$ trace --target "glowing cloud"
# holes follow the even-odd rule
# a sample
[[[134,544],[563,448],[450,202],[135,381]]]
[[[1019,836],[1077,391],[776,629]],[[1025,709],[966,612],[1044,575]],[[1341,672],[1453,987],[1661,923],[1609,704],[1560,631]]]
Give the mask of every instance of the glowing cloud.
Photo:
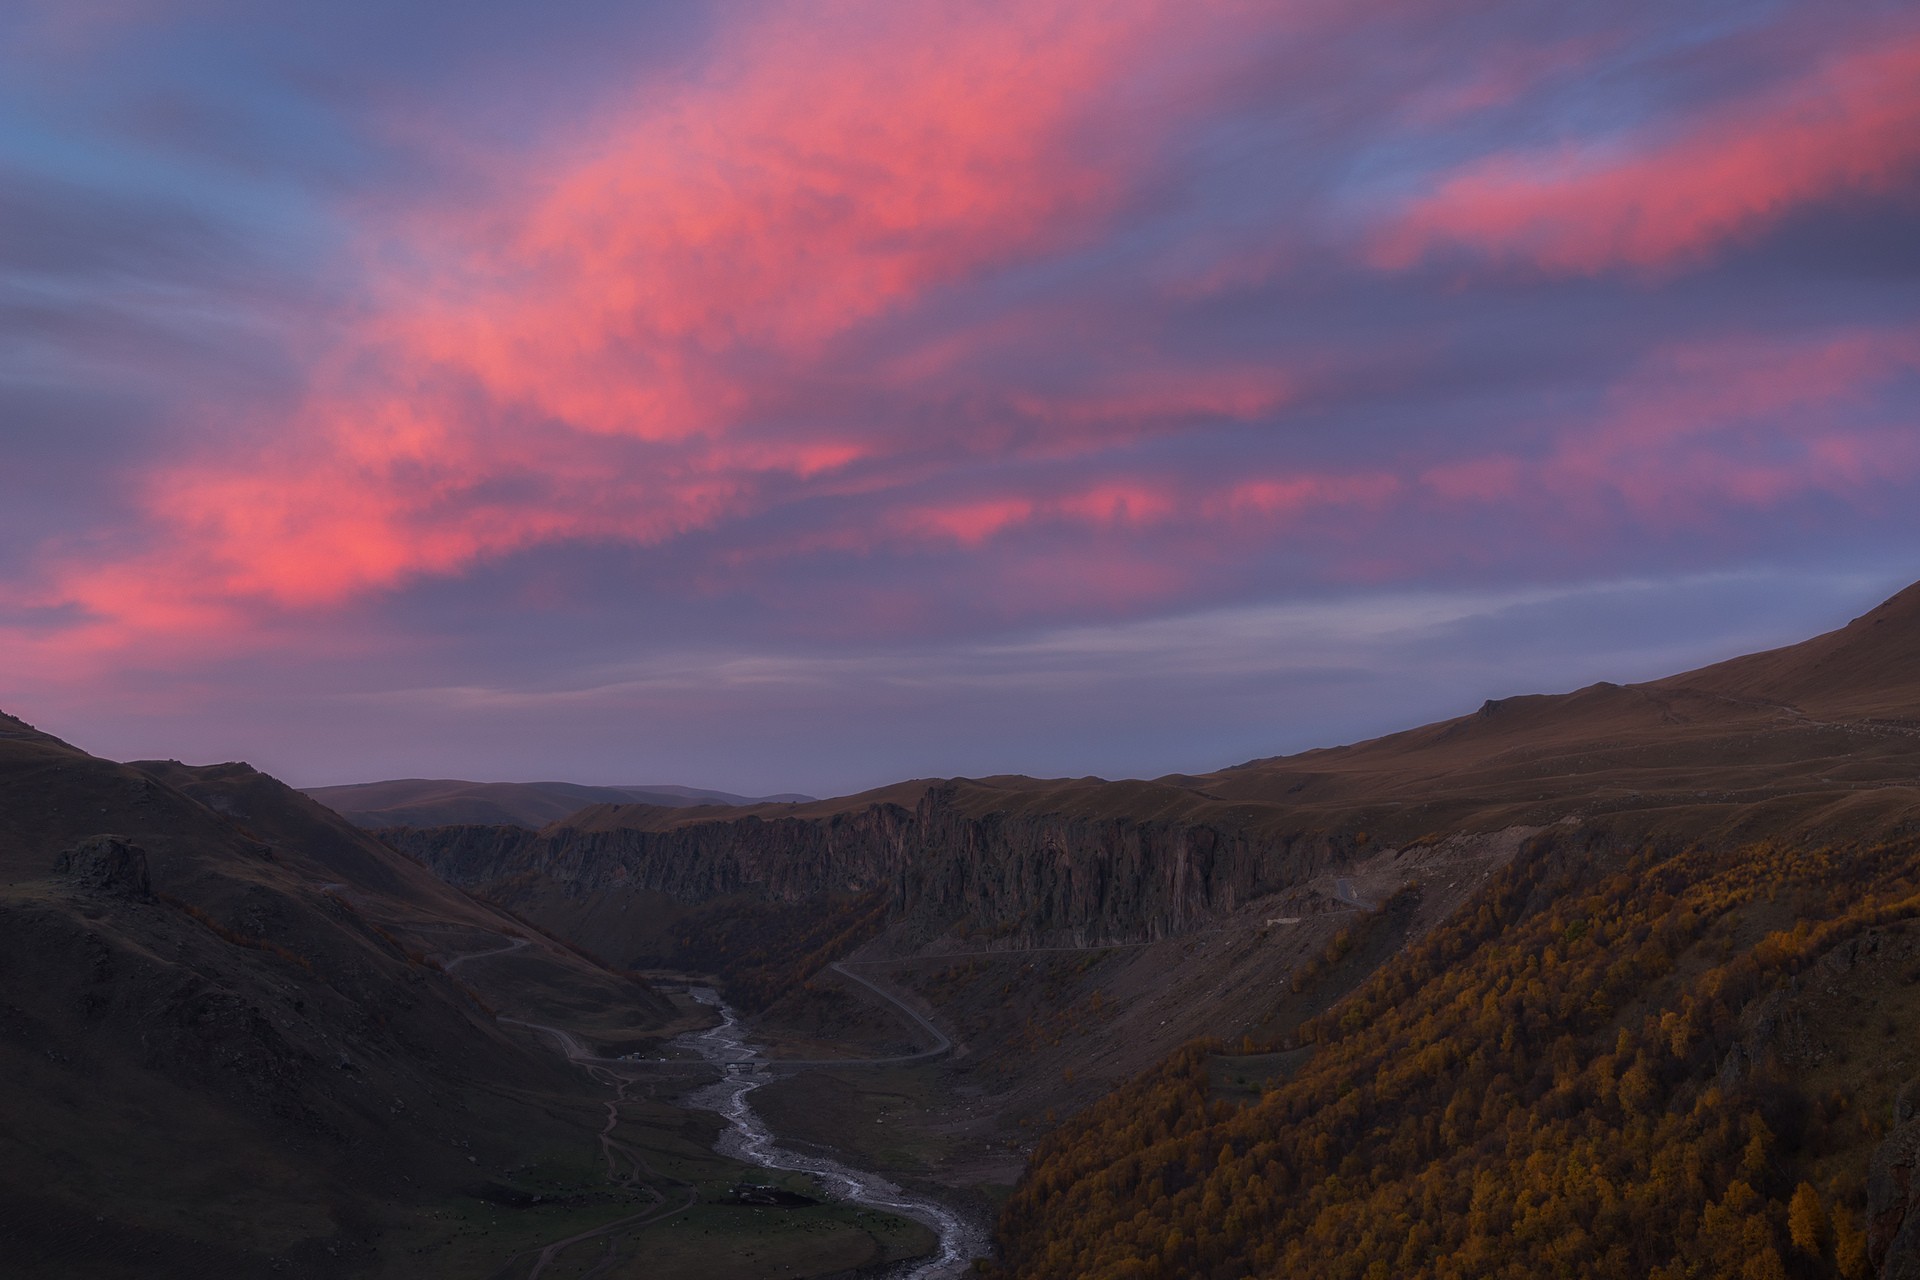
[[[369,230],[369,261],[416,263],[388,281],[366,320],[314,365],[306,403],[291,421],[266,424],[148,478],[159,546],[138,568],[75,566],[65,575],[65,598],[133,625],[166,627],[199,615],[183,598],[315,606],[555,539],[614,539],[646,545],[824,487],[872,488],[874,474],[935,446],[911,425],[885,420],[807,420],[794,399],[852,336],[954,280],[1013,263],[1086,234],[1116,197],[1123,166],[1084,126],[1106,87],[1169,30],[1173,9],[1158,3],[1049,3],[990,12],[965,4],[902,6],[849,1],[765,8],[721,34],[723,57],[608,110],[572,143],[494,174],[499,198],[482,206],[412,209]],[[1285,394],[1281,379],[1232,371],[1125,383],[1064,403],[1014,395],[1010,408],[1062,427],[1045,451],[1099,449],[1144,421],[1257,414]],[[936,447],[973,450],[964,433]]]
[[[30,304],[0,308],[0,411],[22,448],[0,475],[0,659],[59,703],[219,699],[232,670],[251,673],[245,723],[290,684],[356,697],[373,687],[604,687],[591,667],[725,648],[860,674],[862,646],[1011,646],[1023,632],[1199,616],[1376,584],[1465,586],[1724,567],[1810,529],[1836,563],[1860,546],[1909,546],[1920,476],[1920,327],[1897,209],[1920,188],[1920,26],[1907,14],[1704,0],[1641,6],[1222,0],[755,0],[741,5],[587,6],[556,23],[531,4],[346,4],[318,44],[285,17],[231,0],[39,0],[0,26],[0,282]],[[675,722],[708,728],[694,665]],[[311,719],[358,751],[343,700]]]
[[[1370,259],[1379,267],[1400,270],[1445,247],[1458,245],[1499,258],[1528,262],[1555,274],[1587,274],[1619,266],[1650,268],[1693,259],[1764,229],[1804,204],[1849,191],[1883,191],[1920,168],[1920,39],[1908,39],[1835,59],[1804,77],[1670,130],[1646,133],[1605,146],[1571,144],[1552,151],[1499,152],[1442,178],[1437,188],[1402,211],[1373,242]]]

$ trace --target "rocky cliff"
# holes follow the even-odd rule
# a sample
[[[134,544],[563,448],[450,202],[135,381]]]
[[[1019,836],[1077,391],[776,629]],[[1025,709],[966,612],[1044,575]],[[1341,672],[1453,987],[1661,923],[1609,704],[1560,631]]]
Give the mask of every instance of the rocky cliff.
[[[1252,898],[1288,888],[1314,876],[1352,846],[1325,834],[1278,838],[1206,823],[983,809],[974,783],[930,786],[915,804],[882,803],[822,816],[742,816],[668,821],[641,806],[603,806],[536,833],[501,826],[385,830],[381,836],[448,880],[513,905],[556,887],[570,897],[664,896],[685,907],[729,897],[788,903],[829,895],[885,891],[898,921],[922,939],[959,925],[971,932],[1075,943],[1140,940],[1175,935]]]

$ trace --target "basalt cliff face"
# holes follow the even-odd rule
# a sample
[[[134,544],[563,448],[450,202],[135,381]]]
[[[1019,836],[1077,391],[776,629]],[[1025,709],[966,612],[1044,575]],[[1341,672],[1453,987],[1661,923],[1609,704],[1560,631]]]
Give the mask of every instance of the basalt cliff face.
[[[959,925],[972,932],[1073,944],[1154,939],[1186,932],[1207,919],[1310,878],[1352,852],[1352,838],[1320,833],[1279,838],[1209,823],[995,809],[985,784],[931,785],[913,806],[884,802],[825,816],[745,816],[688,821],[641,806],[599,806],[537,833],[504,826],[384,830],[382,837],[451,882],[519,908],[555,891],[619,911],[622,897],[691,906],[728,898],[792,904],[824,896],[883,892],[908,935],[924,938]]]

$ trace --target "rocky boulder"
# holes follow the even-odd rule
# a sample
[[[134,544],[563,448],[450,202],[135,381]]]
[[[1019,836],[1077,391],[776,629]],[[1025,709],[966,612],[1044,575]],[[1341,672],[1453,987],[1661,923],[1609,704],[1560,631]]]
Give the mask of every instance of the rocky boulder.
[[[142,847],[121,836],[103,834],[91,837],[59,855],[55,868],[56,873],[80,889],[112,896],[146,900],[152,897],[147,855]]]

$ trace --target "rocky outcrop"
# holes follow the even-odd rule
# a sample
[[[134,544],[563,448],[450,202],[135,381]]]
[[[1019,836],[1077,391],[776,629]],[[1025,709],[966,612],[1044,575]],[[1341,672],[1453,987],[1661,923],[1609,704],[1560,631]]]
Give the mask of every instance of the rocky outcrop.
[[[1868,1257],[1875,1274],[1883,1280],[1920,1280],[1920,1120],[1908,1119],[1898,1125],[1875,1151],[1870,1165],[1868,1181]]]
[[[975,931],[1077,943],[1141,940],[1174,935],[1257,896],[1288,888],[1318,873],[1342,853],[1326,835],[1276,839],[1201,824],[1053,814],[965,813],[952,803],[950,788],[935,786],[912,808],[887,803],[823,817],[745,817],[653,827],[551,827],[537,834],[514,828],[463,827],[383,830],[382,837],[453,883],[512,903],[516,886],[559,886],[570,896],[654,892],[688,905],[739,895],[774,902],[795,902],[830,894],[885,890],[899,922],[925,937],[962,923]]]
[[[150,876],[146,850],[122,836],[97,835],[60,854],[55,865],[55,873],[79,889],[110,896],[146,900],[152,897]]]

